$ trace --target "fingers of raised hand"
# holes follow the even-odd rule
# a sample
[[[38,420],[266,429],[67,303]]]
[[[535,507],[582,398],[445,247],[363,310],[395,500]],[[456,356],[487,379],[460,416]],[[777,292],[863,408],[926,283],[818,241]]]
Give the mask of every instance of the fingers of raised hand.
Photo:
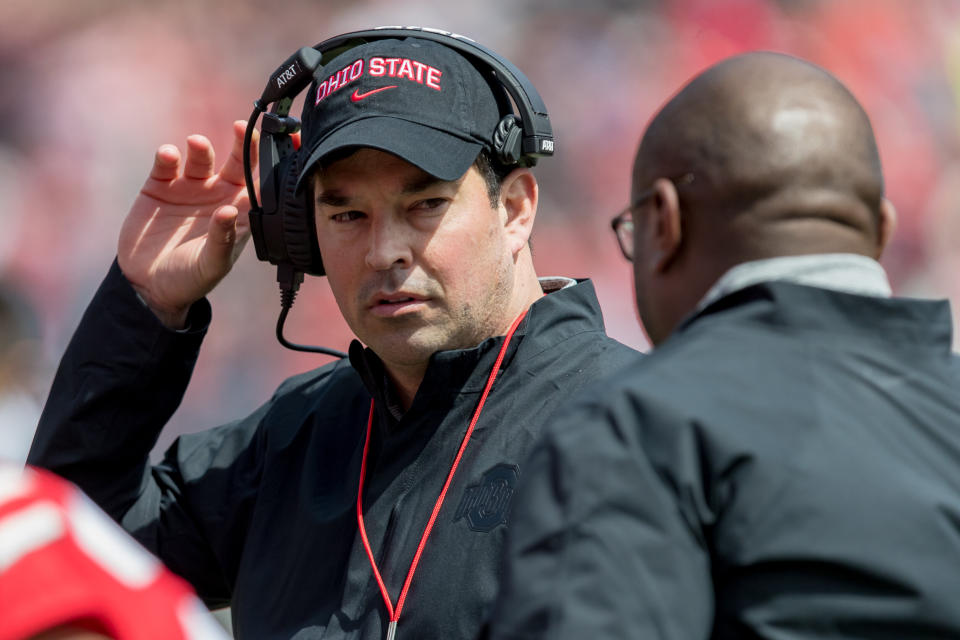
[[[187,152],[183,175],[187,178],[205,180],[214,175],[215,154],[211,142],[204,136],[195,134],[187,137]]]
[[[150,174],[150,178],[158,181],[168,182],[173,180],[178,177],[181,166],[181,155],[179,150],[175,145],[165,144],[158,148],[156,152],[153,166]]]
[[[236,228],[239,215],[238,209],[231,205],[226,205],[219,208],[215,211],[209,224],[208,237],[208,242],[232,246],[236,238]]]
[[[248,231],[239,225],[240,214],[236,207],[227,205],[217,209],[211,218],[202,257],[207,272],[212,278],[219,279],[228,272],[239,255],[245,243]]]
[[[234,135],[234,140],[231,152],[220,172],[220,177],[226,181],[239,186],[245,184],[243,154],[243,142],[247,121],[239,120],[233,123]],[[251,136],[250,155],[251,167],[256,168],[258,158],[259,131],[254,129]]]

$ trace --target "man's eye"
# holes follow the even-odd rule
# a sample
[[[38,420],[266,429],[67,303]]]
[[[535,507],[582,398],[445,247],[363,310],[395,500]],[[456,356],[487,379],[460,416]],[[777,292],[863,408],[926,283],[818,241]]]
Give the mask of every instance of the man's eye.
[[[414,204],[410,209],[424,211],[435,211],[445,206],[448,201],[446,198],[431,198],[419,201]]]
[[[354,210],[350,211],[346,211],[335,214],[329,217],[331,220],[338,223],[344,223],[360,219],[366,215],[362,212]]]

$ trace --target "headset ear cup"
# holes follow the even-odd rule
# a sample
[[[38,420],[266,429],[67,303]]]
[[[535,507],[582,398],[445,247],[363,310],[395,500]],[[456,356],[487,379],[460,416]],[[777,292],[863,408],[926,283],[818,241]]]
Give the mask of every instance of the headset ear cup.
[[[293,153],[283,160],[284,166],[279,167],[281,176],[279,215],[287,254],[295,269],[311,275],[325,275],[317,240],[315,219],[307,202],[306,189],[298,195],[295,188],[300,171],[300,153]]]
[[[521,146],[522,129],[517,118],[514,114],[507,114],[501,119],[493,135],[493,151],[500,162],[506,165],[514,165],[518,163],[522,155]]]

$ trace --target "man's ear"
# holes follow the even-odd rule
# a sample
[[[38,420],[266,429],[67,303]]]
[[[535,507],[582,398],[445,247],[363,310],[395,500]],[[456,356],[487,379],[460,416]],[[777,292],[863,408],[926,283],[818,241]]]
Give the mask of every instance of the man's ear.
[[[675,185],[669,180],[660,177],[653,184],[653,194],[647,207],[644,223],[646,225],[647,243],[640,250],[646,254],[646,260],[653,271],[662,273],[667,269],[678,254],[682,241],[682,229],[679,205],[679,198]]]
[[[505,214],[504,226],[506,231],[511,252],[515,258],[521,250],[527,247],[532,231],[537,209],[538,197],[538,184],[532,172],[526,168],[517,168],[506,176],[502,183],[499,201],[501,209]]]
[[[896,228],[897,216],[895,208],[890,200],[883,198],[881,201],[879,210],[880,214],[878,240],[875,258],[878,260],[888,244],[891,240]]]

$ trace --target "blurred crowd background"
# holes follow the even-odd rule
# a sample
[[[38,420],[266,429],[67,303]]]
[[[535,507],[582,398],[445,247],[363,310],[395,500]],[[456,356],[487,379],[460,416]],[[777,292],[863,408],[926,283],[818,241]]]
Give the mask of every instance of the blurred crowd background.
[[[542,197],[533,249],[540,274],[594,278],[610,334],[639,349],[648,346],[635,318],[629,267],[618,251],[607,221],[628,201],[632,157],[643,128],[656,109],[691,76],[717,60],[742,51],[763,49],[795,54],[833,71],[862,102],[876,127],[889,193],[900,213],[900,228],[883,261],[899,294],[960,298],[960,0],[488,0],[462,3],[439,0],[166,0],[3,0],[0,11],[0,326],[9,338],[0,341],[0,438],[8,450],[25,452],[58,361],[85,306],[113,259],[121,220],[142,184],[158,145],[204,132],[224,154],[229,147],[231,122],[248,116],[270,73],[295,50],[343,32],[385,24],[435,26],[470,36],[515,62],[537,86],[548,107],[556,136],[557,155],[537,167]],[[271,266],[257,262],[250,246],[234,270],[213,294],[214,320],[188,394],[157,447],[164,449],[177,434],[209,427],[245,414],[264,401],[284,377],[326,363],[325,357],[287,352],[273,338],[280,300]],[[289,340],[345,349],[351,340],[324,279],[307,279],[286,326]]]

